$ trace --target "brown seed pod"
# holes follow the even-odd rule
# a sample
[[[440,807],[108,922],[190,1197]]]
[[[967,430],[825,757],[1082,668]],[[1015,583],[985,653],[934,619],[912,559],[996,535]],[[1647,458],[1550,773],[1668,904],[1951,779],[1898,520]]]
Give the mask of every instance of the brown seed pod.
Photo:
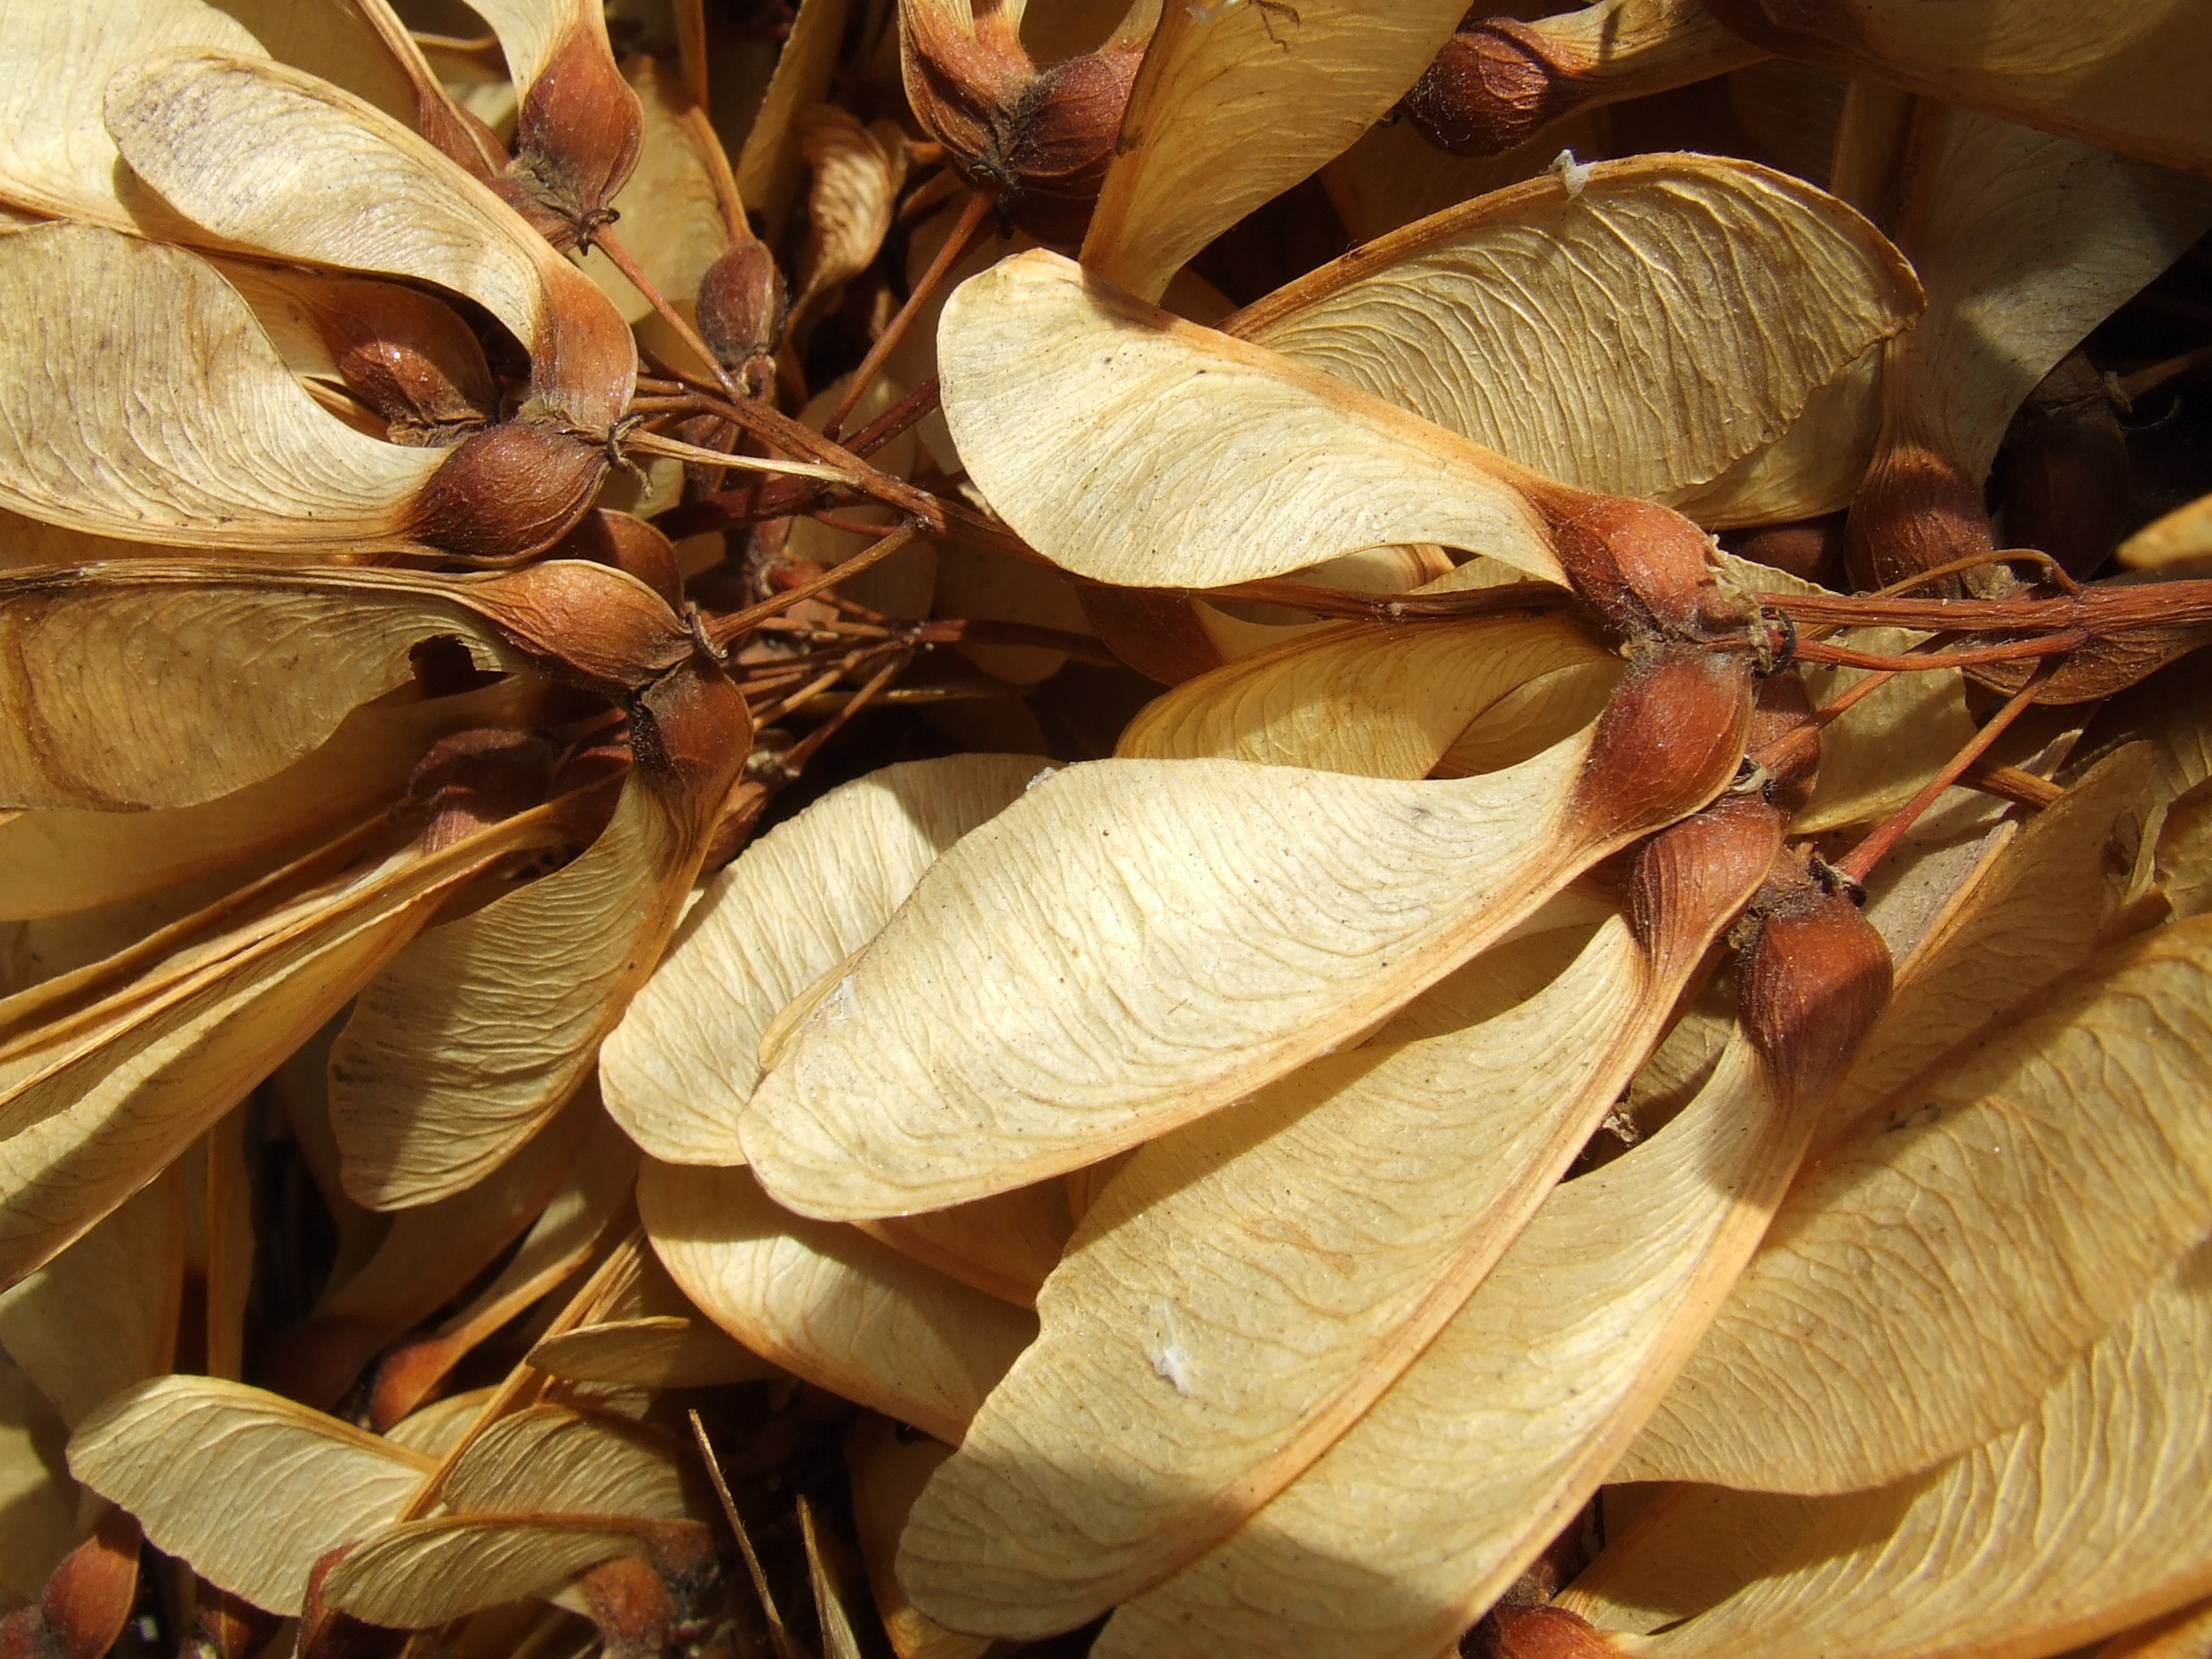
[[[451,307],[428,295],[394,284],[362,282],[343,284],[335,304],[317,308],[316,319],[337,367],[353,390],[388,423],[390,441],[410,447],[439,447],[455,445],[495,418],[499,393],[481,344]]]
[[[1571,808],[1576,820],[1595,837],[1613,828],[1656,827],[1692,811],[1710,799],[1735,772],[1742,755],[1751,701],[1751,671],[1745,654],[1679,647],[1647,654],[1633,665],[1601,718]]]
[[[1222,665],[1224,659],[1217,643],[1207,634],[1188,599],[1179,594],[1106,586],[1084,586],[1075,591],[1086,618],[1115,654],[1135,671],[1164,684],[1175,684]]]
[[[558,677],[612,694],[641,691],[693,655],[698,645],[662,599],[641,581],[604,565],[576,559],[533,564],[489,583],[475,602],[517,644],[544,657]]]
[[[1749,604],[1717,585],[1708,560],[1710,542],[1705,533],[1682,515],[1650,501],[1561,491],[1548,499],[1538,494],[1537,504],[1551,521],[1558,557],[1573,586],[1611,625],[1632,639],[1668,638],[1708,641],[1747,629],[1754,615]]]
[[[640,766],[649,774],[666,778],[687,798],[703,830],[713,820],[750,749],[754,725],[744,696],[723,673],[702,661],[680,665],[650,687],[633,707],[631,742]]]
[[[611,1659],[653,1659],[666,1650],[676,1612],[667,1586],[651,1565],[633,1557],[618,1557],[592,1570],[578,1581],[577,1589],[599,1630],[604,1653]]]
[[[1735,556],[1837,590],[1847,582],[1845,515],[1838,512],[1791,522],[1764,526],[1722,535],[1724,549]]]
[[[701,280],[696,299],[696,313],[701,334],[725,368],[742,376],[748,393],[763,396],[775,381],[774,356],[782,337],[789,302],[787,283],[767,246],[749,236],[737,241],[711,264]]]
[[[592,233],[611,216],[605,205],[634,169],[641,143],[643,117],[638,97],[620,74],[604,42],[583,29],[574,29],[552,55],[527,89],[518,111],[515,159],[493,188],[562,252],[588,244]]]
[[[623,571],[652,588],[673,611],[680,611],[684,604],[683,574],[672,544],[656,527],[630,514],[607,508],[594,508],[549,552],[552,558],[584,560]]]
[[[1784,857],[1750,909],[1759,930],[1744,951],[1739,981],[1741,1017],[1785,1099],[1813,1101],[1832,1087],[1888,999],[1893,977],[1888,947],[1850,900],[1815,881],[1794,858]]]
[[[1809,723],[1814,707],[1802,678],[1795,671],[1771,675],[1759,682],[1746,744],[1748,754],[1763,757],[1769,774],[1759,785],[1759,794],[1787,818],[1803,808],[1817,783],[1821,746],[1820,727]]]
[[[1563,71],[1540,52],[1534,32],[1516,20],[1501,16],[1456,33],[1401,102],[1403,112],[1430,143],[1454,155],[1480,156],[1500,154],[1523,141],[1570,107]]]
[[[1765,55],[1729,32],[1694,0],[1600,0],[1581,8],[1526,21],[1505,15],[1471,21],[1452,39],[1400,106],[1429,142],[1456,155],[1496,155],[1528,139],[1544,126],[1577,112],[1685,87],[1758,62]]]
[[[1981,489],[1970,481],[1950,458],[1935,447],[1913,443],[1884,444],[1854,496],[1847,521],[1847,568],[1853,587],[1864,591],[1887,586],[1933,568],[1988,554],[1993,546]],[[1930,597],[1956,597],[1966,590],[1955,577],[1916,590]]]
[[[424,756],[409,781],[408,796],[428,803],[429,817],[423,835],[424,851],[435,852],[544,800],[561,752],[555,744],[537,733],[501,728],[482,728],[457,733],[439,741]]]
[[[915,3],[901,6],[902,64],[909,102],[923,125],[977,187],[995,191],[1012,221],[1048,243],[1066,245],[1079,240],[1115,150],[1126,105],[1142,53],[1139,43],[1116,40],[1100,51],[1037,70],[1000,14],[994,11],[967,23],[943,4]]]
[[[1632,870],[1628,894],[1630,915],[1639,939],[1655,953],[1665,951],[1673,934],[1697,933],[1702,939],[1707,928],[1718,929],[1741,902],[1741,896],[1769,869],[1782,849],[1783,816],[1757,794],[1724,795],[1705,810],[1655,836],[1638,854]]]
[[[1017,222],[1048,243],[1071,243],[1079,239],[1111,161],[1141,54],[1134,50],[1096,52],[1050,66],[1030,82],[1007,129],[1002,167],[1014,184],[1009,211]]]
[[[0,1659],[98,1659],[116,1644],[132,1607],[137,1588],[140,1531],[137,1520],[121,1510],[109,1510],[91,1535],[55,1566],[36,1605],[19,1609],[0,1621]]]
[[[518,562],[554,544],[583,515],[611,462],[605,448],[552,425],[525,418],[476,433],[460,442],[416,499],[408,530],[416,539],[459,557],[489,563]]]
[[[195,1585],[193,1625],[184,1650],[197,1659],[245,1659],[267,1644],[279,1620],[277,1617],[202,1579]]]
[[[1474,1652],[1484,1659],[1613,1659],[1618,1651],[1595,1626],[1571,1612],[1554,1607],[1516,1607],[1500,1605],[1486,1616],[1475,1632]]]

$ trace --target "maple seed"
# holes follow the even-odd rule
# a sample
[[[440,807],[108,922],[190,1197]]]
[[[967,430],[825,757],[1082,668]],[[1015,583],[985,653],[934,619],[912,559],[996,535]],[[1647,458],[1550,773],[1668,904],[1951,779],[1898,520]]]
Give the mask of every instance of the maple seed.
[[[637,96],[618,72],[603,41],[581,27],[573,28],[531,84],[518,110],[516,156],[493,188],[556,247],[563,251],[590,246],[593,232],[614,216],[605,204],[630,174],[639,154],[643,118]]]
[[[1010,219],[1048,244],[1071,245],[1079,240],[1111,161],[1141,53],[1141,42],[1116,39],[1102,50],[1037,70],[997,9],[969,21],[939,0],[922,0],[900,7],[902,58],[907,92],[916,117],[976,188],[997,196]]]
[[[782,338],[788,303],[787,285],[772,254],[762,242],[750,237],[737,241],[711,265],[702,278],[696,299],[699,331],[723,367],[738,378],[748,396],[764,397],[775,384],[774,354]]]
[[[452,555],[488,564],[511,562],[528,556],[560,538],[581,517],[610,465],[606,446],[547,424],[518,420],[474,434],[462,441],[422,490],[412,507],[410,534]]]
[[[27,1659],[97,1659],[115,1646],[131,1611],[137,1589],[140,1531],[137,1521],[122,1510],[108,1510],[90,1536],[54,1567],[38,1602],[0,1619],[0,1655]]]
[[[1796,859],[1784,857],[1749,908],[1759,932],[1743,952],[1739,994],[1745,1024],[1787,1099],[1816,1101],[1833,1088],[1890,995],[1892,968],[1887,945],[1851,901],[1814,879]]]
[[[1855,495],[1846,524],[1847,565],[1852,583],[1862,590],[1885,587],[1942,568],[1988,555],[1993,545],[1982,492],[1950,459],[1932,447],[1899,442],[1877,455]],[[1931,591],[1954,596],[1967,591],[1964,579],[1951,575]]]
[[[1765,54],[1732,34],[1693,0],[1601,0],[1583,9],[1526,21],[1508,15],[1472,21],[1451,39],[1399,107],[1428,141],[1454,155],[1484,156],[1502,154],[1532,137],[1541,129],[1579,111],[1668,91],[1757,63]]]
[[[1431,143],[1453,155],[1473,156],[1499,154],[1522,142],[1563,112],[1568,102],[1563,78],[1522,25],[1510,18],[1497,18],[1455,35],[1402,101],[1402,112]]]
[[[1750,668],[1742,654],[1680,648],[1650,654],[1636,664],[1601,717],[1571,805],[1569,820],[1593,839],[1613,833],[1634,833],[1663,825],[1704,804],[1735,767],[1743,750],[1750,705]]]
[[[1552,520],[1559,561],[1576,589],[1613,629],[1632,639],[1711,641],[1729,634],[1741,635],[1756,614],[1753,604],[1716,584],[1708,561],[1709,539],[1694,524],[1666,507],[1632,498],[1578,496],[1568,492],[1548,494],[1539,486],[1529,492]]]
[[[1484,1659],[1616,1659],[1617,1650],[1589,1621],[1562,1607],[1501,1605],[1494,1608],[1478,1629],[1476,1652]]]
[[[2044,550],[2077,578],[2087,578],[2106,562],[2129,523],[2132,479],[2126,437],[2118,418],[2114,395],[2086,355],[2077,349],[2046,375],[2015,416],[2004,447],[2003,517],[2008,543]]]
[[[448,447],[493,422],[498,412],[498,391],[481,345],[449,306],[396,284],[361,283],[343,284],[334,303],[318,309],[316,318],[337,368],[355,392],[388,422],[387,436],[393,443],[416,447]]]

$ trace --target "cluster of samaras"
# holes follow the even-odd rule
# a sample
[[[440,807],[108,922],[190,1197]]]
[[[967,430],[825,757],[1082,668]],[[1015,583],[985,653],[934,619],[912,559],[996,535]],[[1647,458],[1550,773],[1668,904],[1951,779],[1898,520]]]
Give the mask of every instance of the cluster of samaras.
[[[2191,580],[2082,585],[2119,538],[1995,552],[1982,488],[2015,411],[2081,339],[2212,228],[2212,131],[2156,65],[2212,44],[2179,5],[2084,48],[2053,7],[1997,0],[1978,44],[1843,0],[1823,33],[1751,4],[1617,0],[1528,24],[1423,0],[1140,3],[1040,69],[1020,5],[901,0],[902,84],[935,158],[974,188],[818,437],[775,409],[782,341],[877,255],[913,143],[830,110],[804,147],[817,184],[797,304],[732,202],[714,258],[682,265],[608,232],[615,194],[666,145],[730,172],[696,103],[639,101],[592,0],[488,4],[520,100],[513,154],[454,103],[382,0],[352,0],[314,42],[172,0],[87,31],[33,5],[44,76],[0,150],[0,503],[65,550],[0,575],[0,912],[121,931],[0,1003],[0,1345],[70,1428],[70,1474],[113,1506],[7,1631],[92,1659],[129,1607],[141,1528],[247,1637],[282,1613],[329,1659],[400,1628],[495,1645],[532,1597],[587,1615],[608,1652],[795,1650],[711,1449],[672,1431],[684,1389],[793,1376],[867,1408],[845,1447],[873,1595],[902,1659],[1103,1625],[1096,1655],[1437,1655],[1495,1605],[1607,1482],[1669,1482],[1553,1607],[1498,1611],[1483,1639],[1516,1656],[2053,1653],[2212,1593],[2212,752],[2182,659],[2212,635],[2212,592]],[[1238,311],[1186,267],[1247,215],[1328,162],[1348,216],[1386,172],[1536,143],[1600,105],[1738,70],[1774,52],[1912,89],[1853,82],[1823,188],[1758,163],[1684,152],[1502,172]],[[961,753],[850,781],[727,860],[767,798],[757,725],[844,674],[871,692],[924,641],[1086,646],[1169,683],[1097,762]],[[345,1215],[391,1212],[252,1387],[240,1379],[239,1273],[200,1222],[210,1376],[175,1375],[184,1179],[235,1195],[239,1103],[273,1072],[304,1095]],[[835,495],[881,518],[871,561],[929,536],[993,560],[986,632],[873,618],[808,655],[732,650],[797,594],[717,611],[663,535],[805,516]],[[1712,531],[1798,523],[1847,506],[1851,596],[1720,552]],[[805,0],[760,120],[825,93],[846,7]],[[528,1358],[485,1395],[433,1398],[472,1346],[558,1289]],[[638,326],[567,256],[599,246],[639,284],[694,294]],[[608,508],[641,455],[695,470],[658,528]],[[863,459],[942,403],[938,489]],[[824,1651],[857,1653],[813,1510],[800,1504]],[[2202,502],[2130,544],[2143,565],[2212,552]],[[833,435],[895,353],[914,396],[846,446]],[[520,1249],[429,1336],[394,1342],[528,1227]],[[639,341],[663,326],[694,372],[639,377]],[[95,1316],[128,1339],[94,1363],[80,1350]],[[787,476],[717,494],[717,465]]]

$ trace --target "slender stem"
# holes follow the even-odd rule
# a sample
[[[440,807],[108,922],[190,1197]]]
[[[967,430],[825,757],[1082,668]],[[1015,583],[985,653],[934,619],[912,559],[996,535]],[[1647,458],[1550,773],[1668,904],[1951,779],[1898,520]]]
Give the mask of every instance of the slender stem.
[[[1877,599],[1899,596],[1953,574],[1961,574],[1995,563],[2026,561],[2040,564],[2053,583],[2069,594],[2078,594],[2083,589],[2056,559],[2037,549],[1998,550],[1961,558],[1916,574],[1867,594],[1866,598]]]
[[[1800,641],[1796,653],[1801,660],[1869,669],[1907,672],[1973,666],[1991,663],[2060,655],[2089,643],[2093,636],[2089,629],[2078,628],[2066,632],[1985,647],[1896,655],[1863,653],[1820,641]]]
[[[1802,751],[1818,749],[1820,732],[1851,708],[1896,677],[1893,671],[1871,672],[1815,710],[1809,717],[1785,731],[1779,738],[1750,757],[1753,763],[1772,772],[1783,771],[1796,764]]]
[[[2114,384],[2121,398],[2129,404],[2167,381],[2212,364],[2212,345],[2206,345],[2148,366],[2118,380]]]
[[[831,717],[781,757],[786,770],[796,774],[845,725],[888,686],[890,683],[911,660],[911,653],[901,652],[891,656]]]
[[[2148,627],[2193,627],[2212,623],[2212,581],[2197,580],[2087,588],[2077,596],[1995,600],[1885,599],[1867,595],[1762,593],[1759,598],[1765,608],[1790,615],[1801,625],[1895,625],[1927,631],[2053,633],[2086,628],[2103,637]]]
[[[677,37],[680,74],[686,92],[695,106],[705,106],[708,95],[707,38],[703,0],[674,0],[671,9]]]
[[[859,481],[836,468],[815,463],[729,453],[696,446],[641,428],[626,433],[620,441],[624,447],[707,467],[818,479],[858,487]]]
[[[816,621],[776,617],[764,618],[754,625],[757,632],[796,637],[804,636],[812,641],[832,642],[847,635],[878,636],[888,636],[884,629],[842,617]],[[840,595],[830,594],[827,601],[841,608],[864,611],[866,607],[848,606]]]
[[[2039,811],[2053,804],[2065,793],[2059,786],[2033,774],[2008,765],[1994,765],[1984,761],[1969,767],[1959,780],[1961,784]]]
[[[979,191],[972,192],[952,230],[914,289],[854,370],[845,392],[824,426],[824,433],[834,439],[841,433],[844,422],[904,335],[920,309],[966,250],[997,201],[995,193]]]
[[[866,427],[847,442],[847,447],[857,455],[868,456],[937,410],[940,402],[940,382],[933,377]]]
[[[831,509],[817,509],[806,515],[823,526],[842,533],[860,535],[872,538],[882,534],[886,527],[880,524],[870,524],[845,517]]]
[[[750,433],[789,452],[840,470],[846,482],[903,512],[921,516],[934,528],[942,528],[946,520],[945,505],[927,494],[871,465],[865,459],[766,404],[747,398],[706,401],[707,411],[724,416]]]
[[[875,544],[811,580],[744,610],[713,618],[708,624],[709,636],[720,649],[765,617],[775,616],[865,569],[912,542],[924,526],[909,520],[891,532]]]
[[[592,242],[647,301],[689,349],[692,349],[726,391],[736,396],[736,387],[710,348],[661,293],[617,237],[603,227],[593,233]]]
[[[1860,842],[1835,867],[1854,881],[1863,884],[1870,872],[1942,793],[1978,762],[2001,734],[2028,708],[2057,665],[2046,663],[2033,672],[2019,691],[1906,804]]]
[[[805,685],[752,713],[755,726],[764,726],[805,704],[814,696],[829,689],[862,663],[896,651],[902,647],[877,645],[848,652],[844,658],[811,678]]]
[[[761,1563],[740,1515],[699,1413],[694,1408],[688,1414],[702,1462],[746,1566],[779,1659],[799,1659],[803,1652],[787,1630]]]
[[[650,385],[666,392],[687,392],[703,397],[720,398],[725,395],[719,384],[686,372],[680,365],[668,362],[652,352],[641,343],[639,348],[640,362],[661,370],[660,374],[648,381],[647,377],[640,376],[640,386]]]

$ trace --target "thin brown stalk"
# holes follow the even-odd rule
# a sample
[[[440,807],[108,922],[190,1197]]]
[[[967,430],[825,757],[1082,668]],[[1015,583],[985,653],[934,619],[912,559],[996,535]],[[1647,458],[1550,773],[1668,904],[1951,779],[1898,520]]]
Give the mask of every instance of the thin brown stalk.
[[[965,252],[996,203],[996,194],[978,191],[971,194],[951,234],[913,290],[854,370],[846,392],[824,425],[824,434],[834,439],[840,434],[844,422],[906,333],[915,315]]]
[[[1864,596],[1871,599],[1900,596],[1947,577],[2003,562],[2028,562],[2039,564],[2055,585],[2071,595],[2084,590],[2057,561],[2037,549],[2009,549],[1971,556],[1917,573]]]
[[[2038,811],[2054,804],[2066,792],[2052,781],[2014,767],[1978,762],[1960,775],[1960,784]]]
[[[849,720],[876,698],[911,661],[911,652],[901,652],[892,656],[872,678],[853,693],[849,700],[826,721],[797,744],[781,757],[784,770],[795,775]]]
[[[593,233],[592,242],[646,299],[727,392],[736,396],[736,387],[712,351],[693,327],[667,300],[616,236],[603,228]]]
[[[884,526],[879,524],[870,524],[845,517],[832,509],[817,509],[806,515],[827,528],[844,533],[859,535],[872,538],[884,533]]]
[[[766,726],[807,704],[815,696],[828,690],[860,665],[899,647],[877,646],[849,652],[845,658],[812,677],[804,686],[753,713],[755,726]]]
[[[924,527],[910,520],[888,533],[875,544],[817,576],[744,610],[714,617],[708,621],[708,635],[719,648],[723,648],[764,617],[774,616],[859,573],[912,542]]]
[[[861,429],[847,442],[847,447],[857,455],[868,456],[934,411],[940,405],[940,381],[933,378]],[[948,480],[939,480],[940,486]]]
[[[706,27],[703,0],[672,0],[671,9],[677,39],[680,76],[686,92],[694,106],[703,107],[708,103],[708,84]],[[718,143],[713,148],[719,152]]]
[[[2167,381],[2212,365],[2212,345],[2204,346],[2150,364],[2112,382],[2123,402],[2130,404]]]
[[[2033,703],[2044,682],[2055,669],[2055,664],[2046,663],[2033,672],[2021,690],[1910,800],[1859,842],[1833,867],[1853,881],[1863,884],[1872,871],[1936,800],[1982,757],[2000,735]]]
[[[2078,595],[2004,599],[1881,599],[1869,595],[1767,593],[1759,596],[1765,608],[1789,615],[1799,624],[1853,626],[1895,625],[1924,631],[2057,633],[2078,629],[2105,638],[2154,626],[2186,627],[2212,623],[2212,580],[2186,580],[2087,588]]]
[[[2062,633],[1989,646],[1898,655],[1864,653],[1821,641],[1800,641],[1796,654],[1801,660],[1869,669],[1909,672],[1983,665],[1990,663],[2057,656],[2087,645],[2094,636],[2088,629],[2078,628]]]

